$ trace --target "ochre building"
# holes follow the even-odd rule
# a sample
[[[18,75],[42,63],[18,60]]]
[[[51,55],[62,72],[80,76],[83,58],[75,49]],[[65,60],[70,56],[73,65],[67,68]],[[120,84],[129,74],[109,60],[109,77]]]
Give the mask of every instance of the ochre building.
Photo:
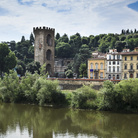
[[[119,53],[122,55],[122,79],[137,78],[138,78],[138,47],[137,47],[133,50],[135,51],[130,52],[129,49],[124,49],[123,52]]]
[[[106,58],[102,57],[97,58],[99,57],[95,58],[92,58],[88,59],[88,78],[91,79],[104,79],[105,78],[106,68],[105,69],[106,65]]]

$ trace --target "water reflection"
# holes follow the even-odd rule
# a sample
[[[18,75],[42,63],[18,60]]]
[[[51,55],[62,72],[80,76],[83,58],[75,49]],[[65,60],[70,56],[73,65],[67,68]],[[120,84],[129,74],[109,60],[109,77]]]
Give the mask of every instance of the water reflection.
[[[110,138],[114,137],[119,138],[127,138],[125,137],[133,138],[137,138],[138,134],[137,127],[138,129],[138,115],[132,114],[121,114],[105,112],[88,111],[84,111],[67,109],[57,109],[35,106],[31,105],[15,104],[1,104],[0,107],[0,137],[5,138],[11,138],[11,136],[15,137],[28,138],[79,138],[101,138],[99,137],[106,138]],[[16,135],[21,135],[19,136]]]

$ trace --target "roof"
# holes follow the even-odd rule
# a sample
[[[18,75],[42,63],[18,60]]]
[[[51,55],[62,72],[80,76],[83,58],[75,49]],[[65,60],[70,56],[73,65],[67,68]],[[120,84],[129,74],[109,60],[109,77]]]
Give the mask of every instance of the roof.
[[[97,58],[90,58],[87,60],[106,60],[106,58],[104,57],[101,57]]]
[[[138,55],[138,52],[120,52],[121,55]]]

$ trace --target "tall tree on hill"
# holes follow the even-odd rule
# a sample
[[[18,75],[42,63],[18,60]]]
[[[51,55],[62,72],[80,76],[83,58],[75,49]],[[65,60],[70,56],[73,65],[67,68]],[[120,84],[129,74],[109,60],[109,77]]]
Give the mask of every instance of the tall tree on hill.
[[[25,37],[23,36],[22,35],[21,42],[24,42],[25,41]]]
[[[69,42],[69,38],[68,38],[67,34],[65,34],[57,40],[60,42],[63,42],[68,43]]]
[[[58,32],[56,35],[56,36],[57,41],[60,37],[60,34]]]
[[[72,51],[71,56],[72,57],[74,57],[76,53],[79,53],[79,50],[82,44],[81,39],[81,37],[79,33],[75,33],[77,34],[70,36],[70,40],[69,43],[71,46]]]
[[[34,37],[32,33],[30,35],[30,44],[33,45],[34,43]]]

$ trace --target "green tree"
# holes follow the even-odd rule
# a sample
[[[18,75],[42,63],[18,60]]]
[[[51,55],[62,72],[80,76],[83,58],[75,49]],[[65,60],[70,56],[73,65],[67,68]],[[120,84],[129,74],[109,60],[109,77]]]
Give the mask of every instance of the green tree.
[[[79,53],[79,50],[82,44],[81,39],[81,37],[79,33],[75,33],[77,34],[70,36],[70,40],[69,43],[71,46],[72,52],[71,53],[71,57],[74,57],[76,53]]]
[[[73,71],[70,69],[69,69],[66,71],[65,72],[66,77],[71,78],[73,77]]]
[[[39,75],[40,73],[40,68],[41,66],[39,62],[34,62],[34,61],[30,63],[26,66],[26,70],[32,73],[33,74],[34,74],[36,70],[38,73]]]
[[[60,42],[63,42],[68,43],[69,42],[69,38],[68,38],[67,34],[65,34],[57,40]]]
[[[25,41],[25,37],[23,36],[22,35],[21,42],[24,42]]]
[[[70,54],[72,50],[71,51],[71,47],[68,43],[62,42],[61,42],[57,44],[56,49],[56,53],[57,57],[62,58],[70,58]]]
[[[79,52],[81,56],[81,62],[86,62],[88,58],[92,57],[91,56],[91,52],[88,45],[84,44],[84,46],[83,44],[79,50]]]
[[[58,32],[56,35],[56,36],[57,41],[60,37],[60,34]]]
[[[17,73],[22,76],[24,76],[26,71],[26,66],[24,62],[20,60],[17,61],[16,69]]]
[[[82,43],[83,44],[87,44],[87,46],[89,42],[88,37],[83,36],[81,39]]]
[[[30,35],[30,44],[33,45],[34,43],[34,37],[32,33]]]
[[[81,63],[79,68],[79,72],[82,78],[83,77],[87,77],[87,65],[85,63]]]
[[[17,63],[16,58],[16,57],[14,53],[9,49],[7,44],[2,44],[1,42],[0,47],[0,74],[2,78],[2,73],[5,72],[9,72],[9,70],[14,68],[16,65],[16,61]]]

